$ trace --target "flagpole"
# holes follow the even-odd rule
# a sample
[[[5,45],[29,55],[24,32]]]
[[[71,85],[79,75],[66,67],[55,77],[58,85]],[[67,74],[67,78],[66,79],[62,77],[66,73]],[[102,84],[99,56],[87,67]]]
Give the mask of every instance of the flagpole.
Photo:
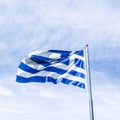
[[[85,48],[85,56],[86,64],[87,78],[87,82],[88,86],[87,84],[88,88],[88,92],[89,102],[89,108],[90,116],[90,120],[94,120],[94,116],[93,105],[92,92],[91,80],[90,71],[90,67],[89,58],[89,54],[88,45],[86,45]]]

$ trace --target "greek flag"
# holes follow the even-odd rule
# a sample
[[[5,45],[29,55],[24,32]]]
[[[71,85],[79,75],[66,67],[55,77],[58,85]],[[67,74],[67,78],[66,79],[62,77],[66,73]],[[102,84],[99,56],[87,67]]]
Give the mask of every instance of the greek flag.
[[[20,64],[18,68],[18,70],[16,80],[18,82],[24,83],[33,82],[39,82],[43,83],[47,82],[51,82],[55,84],[60,83],[60,82],[68,85],[69,84],[85,89],[85,76],[86,72],[85,67],[85,59],[84,50],[76,51],[69,51],[53,50],[49,50],[47,51],[36,51],[32,53],[29,54],[28,57],[23,59]]]

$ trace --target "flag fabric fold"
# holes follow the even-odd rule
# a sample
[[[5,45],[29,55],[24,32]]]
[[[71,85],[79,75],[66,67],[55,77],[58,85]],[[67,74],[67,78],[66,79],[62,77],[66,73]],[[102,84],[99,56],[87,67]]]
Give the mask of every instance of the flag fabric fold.
[[[27,58],[22,59],[22,60],[18,68],[18,70],[16,80],[18,82],[24,83],[31,82],[40,82],[44,83],[47,82],[51,82],[55,84],[61,82],[65,84],[71,84],[85,89],[85,76],[86,72],[85,67],[85,59],[84,50],[76,51],[71,51],[53,50],[49,50],[47,51],[36,51],[29,54]]]

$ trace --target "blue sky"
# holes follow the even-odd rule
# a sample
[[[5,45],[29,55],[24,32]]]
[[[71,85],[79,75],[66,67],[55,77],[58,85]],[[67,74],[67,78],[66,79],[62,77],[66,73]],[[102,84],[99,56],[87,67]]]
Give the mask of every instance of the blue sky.
[[[95,119],[98,120],[119,120],[120,104],[120,80],[119,82],[120,74],[119,75],[120,67],[120,21],[120,1],[118,0],[58,0],[0,0],[0,60],[0,120],[7,120],[9,119],[14,120],[54,120],[78,120],[80,119],[85,120],[89,120],[89,114],[88,99],[87,90],[82,90],[73,86],[67,86],[63,84],[54,85],[49,83],[41,84],[36,83],[22,84],[16,83],[15,80],[17,69],[21,59],[27,56],[27,54],[36,50],[60,49],[65,50],[78,50],[83,48],[87,43],[89,46],[91,69],[92,85],[94,105]]]

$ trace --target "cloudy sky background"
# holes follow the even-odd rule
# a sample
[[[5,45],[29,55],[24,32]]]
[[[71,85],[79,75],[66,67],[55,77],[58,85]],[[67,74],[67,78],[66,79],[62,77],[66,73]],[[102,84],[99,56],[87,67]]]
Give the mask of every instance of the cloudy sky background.
[[[78,50],[82,49],[87,43],[89,46],[91,69],[92,85],[94,105],[94,112],[96,120],[119,120],[120,106],[120,60],[120,0],[0,0],[0,119],[3,120],[71,120],[89,120],[89,112],[88,97],[87,90],[82,90],[79,88],[72,86],[67,86],[61,83],[61,84],[56,85],[49,83],[41,84],[35,83],[21,84],[15,82],[17,68],[22,58],[27,56],[27,54],[36,50],[56,49],[67,50]]]

